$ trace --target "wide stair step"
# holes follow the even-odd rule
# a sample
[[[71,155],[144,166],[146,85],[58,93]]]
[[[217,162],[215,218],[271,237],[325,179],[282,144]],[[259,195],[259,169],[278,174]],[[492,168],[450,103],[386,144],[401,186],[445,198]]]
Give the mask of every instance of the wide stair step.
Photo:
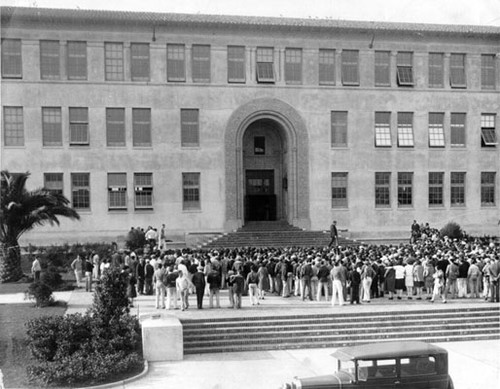
[[[362,343],[395,339],[406,340],[417,339],[431,342],[500,339],[500,307],[486,307],[484,308],[454,309],[442,309],[427,311],[392,312],[300,315],[275,317],[247,317],[198,320],[183,320],[184,350],[185,354],[305,348],[324,347],[337,347]]]

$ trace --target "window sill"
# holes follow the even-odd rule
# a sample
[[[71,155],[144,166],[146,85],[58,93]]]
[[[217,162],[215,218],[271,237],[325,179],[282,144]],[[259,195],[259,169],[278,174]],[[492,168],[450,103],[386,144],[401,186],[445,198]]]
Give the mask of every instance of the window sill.
[[[183,209],[182,212],[185,213],[202,213],[202,210],[200,209]]]
[[[108,212],[113,213],[124,213],[128,212],[128,209],[126,208],[108,208]]]
[[[3,145],[3,148],[6,149],[26,149],[26,146],[24,145]]]
[[[150,213],[154,211],[154,208],[152,207],[150,208],[134,208],[135,213],[136,212],[139,212]]]

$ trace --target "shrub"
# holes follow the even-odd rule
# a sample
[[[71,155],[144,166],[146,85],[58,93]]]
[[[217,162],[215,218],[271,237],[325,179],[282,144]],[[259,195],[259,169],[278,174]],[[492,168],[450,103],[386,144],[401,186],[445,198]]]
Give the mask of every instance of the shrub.
[[[129,250],[134,251],[138,249],[142,249],[146,244],[146,242],[145,233],[139,229],[131,229],[128,233],[126,239],[125,245]]]
[[[453,239],[459,239],[463,238],[464,234],[459,224],[455,222],[448,222],[440,231],[440,236],[443,237],[447,236],[448,238]]]
[[[96,287],[93,304],[91,308],[91,314],[98,319],[96,320],[102,319],[105,323],[110,322],[119,318],[124,314],[129,314],[129,300],[127,294],[128,274],[116,269],[109,268],[102,276],[100,282]]]
[[[31,283],[28,289],[27,294],[29,299],[35,299],[35,306],[39,307],[43,307],[48,306],[53,304],[54,302],[52,294],[53,290],[50,286],[45,283],[41,281],[38,281]]]
[[[57,268],[53,266],[49,266],[46,270],[46,271],[41,274],[41,281],[47,285],[53,290],[57,290],[61,288],[64,282],[63,283],[62,277],[57,270]]]

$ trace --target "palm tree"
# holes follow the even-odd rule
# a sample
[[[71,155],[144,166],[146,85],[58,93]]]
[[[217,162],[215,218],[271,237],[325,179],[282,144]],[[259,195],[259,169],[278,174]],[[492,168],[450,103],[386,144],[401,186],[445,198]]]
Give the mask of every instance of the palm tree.
[[[41,226],[46,223],[59,225],[58,215],[78,220],[80,216],[74,209],[69,206],[69,200],[62,194],[41,188],[30,191],[26,190],[25,185],[30,173],[12,174],[5,170],[0,172],[0,275],[0,282],[10,282],[19,280],[23,275],[21,267],[21,257],[18,242],[21,235],[37,226]]]

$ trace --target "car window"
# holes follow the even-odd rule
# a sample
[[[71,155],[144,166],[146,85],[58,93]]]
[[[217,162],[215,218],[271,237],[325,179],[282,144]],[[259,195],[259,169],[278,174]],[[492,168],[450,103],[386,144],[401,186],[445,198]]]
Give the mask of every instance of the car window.
[[[358,381],[367,381],[375,379],[391,377],[396,377],[397,373],[396,368],[396,359],[382,359],[378,360],[358,360]]]
[[[434,356],[418,356],[420,357],[405,358],[401,359],[401,377],[415,376],[428,375],[432,375],[437,373],[436,368],[436,361]]]

